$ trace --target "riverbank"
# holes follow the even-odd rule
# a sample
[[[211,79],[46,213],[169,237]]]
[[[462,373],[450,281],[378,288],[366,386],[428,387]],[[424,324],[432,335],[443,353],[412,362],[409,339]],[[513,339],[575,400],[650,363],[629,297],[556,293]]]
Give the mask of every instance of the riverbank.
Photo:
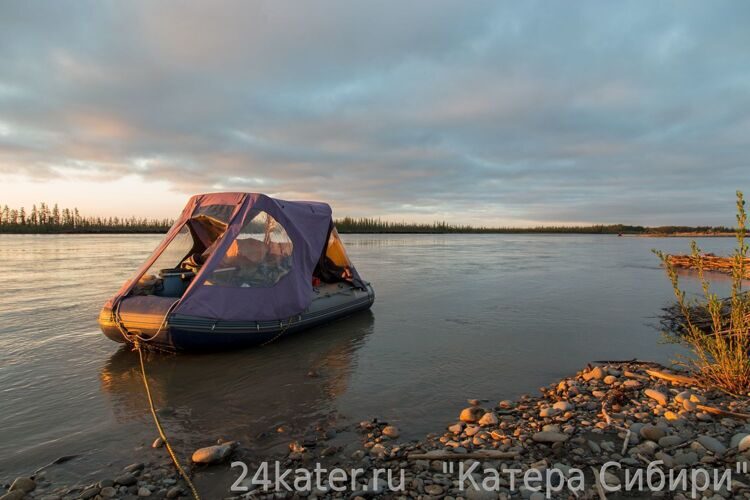
[[[655,237],[653,238],[662,237],[689,238],[711,238],[715,237],[720,238],[736,238],[736,233],[732,232],[685,232],[663,233],[646,233],[638,234],[635,236],[646,237]]]
[[[458,408],[456,421],[447,423],[447,430],[428,435],[419,441],[401,442],[399,428],[374,419],[352,427],[359,435],[359,443],[347,429],[314,429],[309,436],[290,440],[287,456],[257,458],[250,447],[226,443],[222,448],[231,450],[231,459],[246,462],[250,474],[236,485],[248,491],[233,498],[273,498],[292,496],[288,491],[265,491],[251,479],[263,460],[279,460],[282,470],[320,466],[363,469],[359,480],[347,484],[347,492],[315,491],[301,495],[313,498],[350,498],[376,495],[430,498],[499,498],[542,498],[546,487],[554,498],[600,498],[612,489],[641,486],[641,490],[630,491],[627,496],[689,498],[692,491],[707,491],[716,484],[704,484],[703,479],[719,479],[718,495],[722,498],[750,498],[750,414],[750,400],[699,387],[695,381],[650,363],[601,363],[541,389],[541,395],[495,402],[471,400],[465,409]],[[44,472],[33,478],[20,478],[14,491],[29,490],[26,494],[9,492],[2,500],[29,498],[62,499],[85,498],[178,498],[189,493],[164,454],[164,460],[152,463],[136,463],[96,483],[72,486],[55,485],[46,481]],[[198,488],[212,483],[210,498],[231,497],[230,485],[237,480],[240,470],[230,468],[228,453],[217,453],[218,464],[192,466]],[[374,469],[391,470],[396,484],[403,473],[403,491],[389,493],[383,478],[373,480]],[[457,461],[475,469],[478,490],[472,491],[473,482],[461,484]],[[647,489],[662,477],[678,486],[677,491],[652,492]],[[488,477],[485,469],[499,472],[497,480],[481,483]],[[264,480],[275,481],[272,467]],[[541,485],[542,493],[532,490]]]

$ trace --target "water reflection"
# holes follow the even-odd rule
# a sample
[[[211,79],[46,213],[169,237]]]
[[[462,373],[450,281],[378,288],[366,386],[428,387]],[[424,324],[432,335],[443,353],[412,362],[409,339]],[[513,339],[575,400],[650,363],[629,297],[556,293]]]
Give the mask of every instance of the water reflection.
[[[147,353],[146,364],[150,387],[155,403],[163,415],[169,433],[187,444],[198,444],[220,437],[253,443],[255,449],[262,452],[280,444],[286,445],[291,436],[301,435],[314,426],[335,426],[343,423],[337,411],[337,399],[348,390],[351,375],[357,365],[357,353],[374,329],[374,317],[370,311],[364,311],[343,320],[284,339],[265,347],[238,352],[200,355],[168,355]],[[135,420],[149,420],[149,415],[136,352],[123,348],[110,357],[100,371],[101,388],[109,397],[115,417],[119,423],[131,423]],[[283,426],[287,431],[281,436],[274,431]]]

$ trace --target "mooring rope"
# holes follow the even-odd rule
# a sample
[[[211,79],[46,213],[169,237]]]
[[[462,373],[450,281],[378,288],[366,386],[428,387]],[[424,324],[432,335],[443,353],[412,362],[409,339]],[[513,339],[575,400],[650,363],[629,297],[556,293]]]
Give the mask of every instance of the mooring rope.
[[[141,345],[138,337],[136,336],[133,341],[134,347],[138,352],[140,363],[141,373],[151,413],[161,438],[175,466],[180,474],[184,479],[190,489],[195,500],[201,500],[199,493],[180,463],[170,444],[156,412],[151,393],[147,378]]]

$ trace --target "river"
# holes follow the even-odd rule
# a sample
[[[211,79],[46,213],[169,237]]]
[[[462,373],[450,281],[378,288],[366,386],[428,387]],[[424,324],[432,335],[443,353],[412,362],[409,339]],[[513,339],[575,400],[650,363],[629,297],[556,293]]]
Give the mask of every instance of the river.
[[[241,440],[262,454],[282,451],[291,438],[314,425],[341,426],[376,416],[398,425],[404,439],[416,438],[452,423],[468,398],[499,400],[516,397],[574,372],[591,360],[639,358],[667,362],[683,351],[679,346],[660,342],[657,315],[674,297],[652,248],[684,253],[690,249],[687,239],[572,235],[344,235],[350,256],[362,276],[373,283],[377,298],[372,310],[261,348],[231,353],[196,355],[149,355],[147,365],[157,406],[169,409],[165,424],[177,447],[184,453],[222,438]],[[49,471],[62,480],[81,481],[134,461],[139,453],[155,453],[148,448],[155,435],[137,368],[137,355],[100,335],[96,320],[101,305],[142,262],[159,241],[160,235],[1,235],[0,240],[0,393],[0,481],[26,474],[63,455],[80,456]],[[698,240],[703,249],[723,255],[731,250],[734,240],[718,238]],[[714,276],[719,292],[727,291],[728,277]],[[691,291],[696,289],[695,278],[687,274],[684,280]]]

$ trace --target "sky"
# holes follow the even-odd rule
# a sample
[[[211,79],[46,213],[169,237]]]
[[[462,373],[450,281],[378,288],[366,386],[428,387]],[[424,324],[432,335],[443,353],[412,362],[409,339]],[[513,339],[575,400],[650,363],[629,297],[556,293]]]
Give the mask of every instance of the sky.
[[[370,216],[393,220],[515,226],[596,223],[731,225],[734,221],[734,191],[750,189],[750,3],[739,1],[604,1],[558,2],[321,0],[312,2],[272,1],[75,1],[35,2],[7,0],[0,3],[0,204],[28,207],[40,201],[78,208],[87,215],[175,217],[190,194],[213,191],[254,191],[289,199],[312,199],[330,202],[336,216]]]

